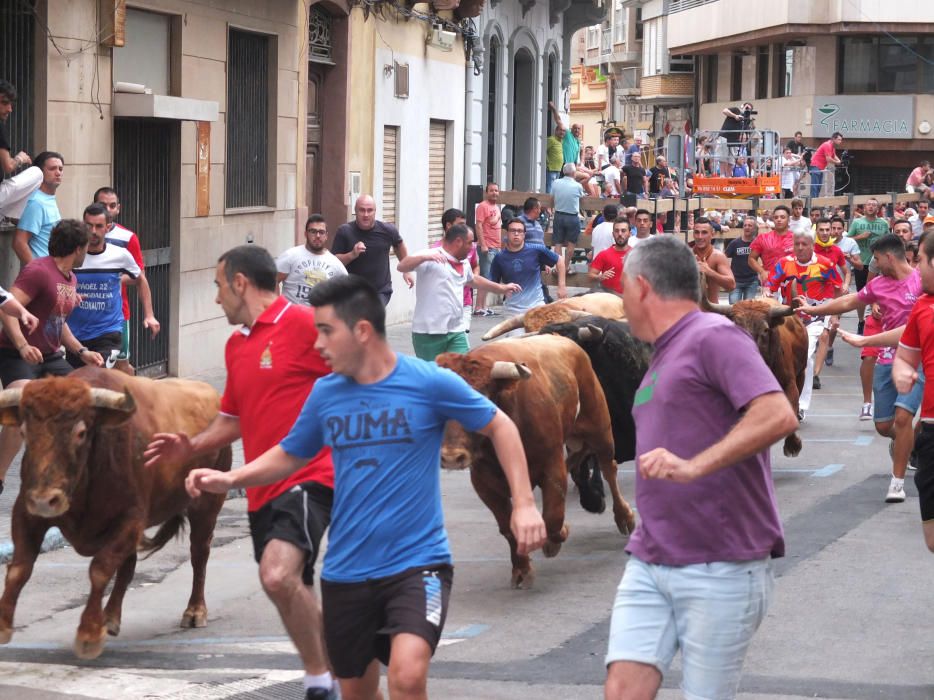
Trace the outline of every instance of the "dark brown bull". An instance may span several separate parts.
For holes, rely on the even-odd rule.
[[[180,625],[203,628],[208,620],[204,596],[205,573],[215,523],[225,495],[205,494],[192,501],[185,492],[184,481],[190,469],[199,466],[228,471],[232,461],[229,447],[195,459],[189,464],[166,464],[150,469],[144,468],[143,451],[155,432],[185,432],[192,435],[203,430],[219,411],[219,397],[212,387],[203,383],[176,379],[156,381],[95,368],[82,368],[69,376],[32,381],[23,388],[0,391],[0,422],[7,426],[22,425],[26,442],[21,469],[21,488],[12,512],[13,553],[0,603],[0,643],[8,643],[12,637],[14,611],[19,594],[29,578],[46,532],[55,525],[79,555],[92,557],[90,568],[91,591],[76,634],[74,652],[81,658],[96,658],[102,651],[106,634],[117,635],[120,629],[122,600],[135,571],[138,550],[156,552],[180,531],[186,516],[190,524],[190,550],[194,575],[191,595]],[[104,590],[116,573],[116,579],[106,607],[102,609]],[[162,524],[152,539],[144,538],[144,529]]]
[[[593,454],[612,493],[615,523],[624,536],[633,530],[634,514],[621,495],[618,484],[611,424],[604,394],[585,352],[574,342],[562,337],[549,335],[520,339],[510,339],[480,347],[466,354],[444,353],[437,358],[437,363],[456,372],[474,388],[489,398],[517,424],[526,454],[531,484],[542,490],[543,515],[548,537],[543,549],[546,558],[555,556],[569,533],[564,521],[568,471],[578,472],[582,459]],[[457,423],[451,421],[446,430],[441,455],[443,467],[450,469],[470,468],[471,481],[480,498],[493,513],[501,533],[509,543],[512,562],[512,585],[517,588],[532,586],[534,575],[529,557],[518,555],[510,527],[511,504],[509,486],[490,441],[481,435],[467,432]],[[568,451],[567,462],[564,455],[565,445]]]
[[[766,298],[744,300],[732,305],[702,303],[703,309],[725,315],[753,338],[764,360],[776,378],[797,415],[800,395],[803,388],[807,362],[808,337],[803,324],[791,307],[778,304],[775,300]],[[802,446],[799,436],[795,432],[786,437],[783,448],[785,456],[794,457],[800,453]]]

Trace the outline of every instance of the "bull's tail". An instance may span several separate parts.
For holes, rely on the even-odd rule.
[[[182,536],[185,530],[186,524],[186,519],[184,514],[180,513],[172,517],[163,523],[151,538],[144,535],[138,547],[138,552],[145,552],[146,556],[143,558],[148,558],[165,546],[170,541],[174,538]]]

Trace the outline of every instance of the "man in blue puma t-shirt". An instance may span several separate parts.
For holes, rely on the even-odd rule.
[[[440,449],[446,423],[452,419],[492,440],[509,484],[513,507],[511,525],[520,555],[543,545],[546,528],[533,500],[524,453],[516,425],[498,408],[450,370],[394,352],[385,338],[385,311],[376,289],[363,278],[353,274],[318,283],[308,297],[315,309],[318,338],[315,346],[334,373],[317,381],[289,435],[278,445],[235,472],[195,469],[185,482],[193,498],[203,490],[217,492],[279,480],[325,446],[332,447],[335,484],[328,545],[321,578],[326,647],[344,697],[373,697],[378,688],[381,662],[387,664],[390,698],[413,687],[412,674],[424,697],[429,663],[443,628],[453,575],[440,495]]]

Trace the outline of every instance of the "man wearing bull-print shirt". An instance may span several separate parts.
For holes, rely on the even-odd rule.
[[[219,493],[282,479],[325,445],[333,449],[335,496],[322,580],[324,627],[328,654],[345,699],[375,700],[379,695],[380,661],[387,664],[390,700],[426,698],[428,666],[443,627],[453,574],[440,500],[439,454],[446,421],[453,420],[491,439],[508,481],[513,505],[511,524],[519,555],[537,548],[545,541],[545,526],[533,500],[524,451],[514,422],[458,376],[431,363],[394,353],[385,336],[385,311],[375,288],[366,280],[354,274],[325,281],[313,288],[308,301],[315,307],[318,338],[315,346],[334,373],[318,380],[289,435],[281,443],[232,473],[196,468],[185,482],[193,498],[203,490]]]
[[[697,305],[700,293],[696,263],[689,247],[672,236],[657,236],[642,243],[626,257],[623,280],[628,319],[634,337],[655,344],[655,353],[633,402],[637,454],[636,495],[640,521],[627,546],[630,556],[614,602],[607,656],[606,699],[654,697],[678,649],[682,650],[683,693],[690,698],[723,698],[735,696],[748,643],[764,617],[772,590],[771,558],[784,556],[784,540],[771,477],[768,447],[798,426],[788,401],[748,335],[725,317],[700,312]]]

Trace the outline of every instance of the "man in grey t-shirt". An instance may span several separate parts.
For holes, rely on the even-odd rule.
[[[282,284],[282,293],[290,301],[297,304],[308,305],[308,295],[315,285],[330,278],[348,274],[347,270],[338,258],[329,251],[326,246],[328,234],[327,223],[321,214],[312,214],[307,220],[305,229],[306,243],[286,250],[276,259],[277,275],[277,282]]]

